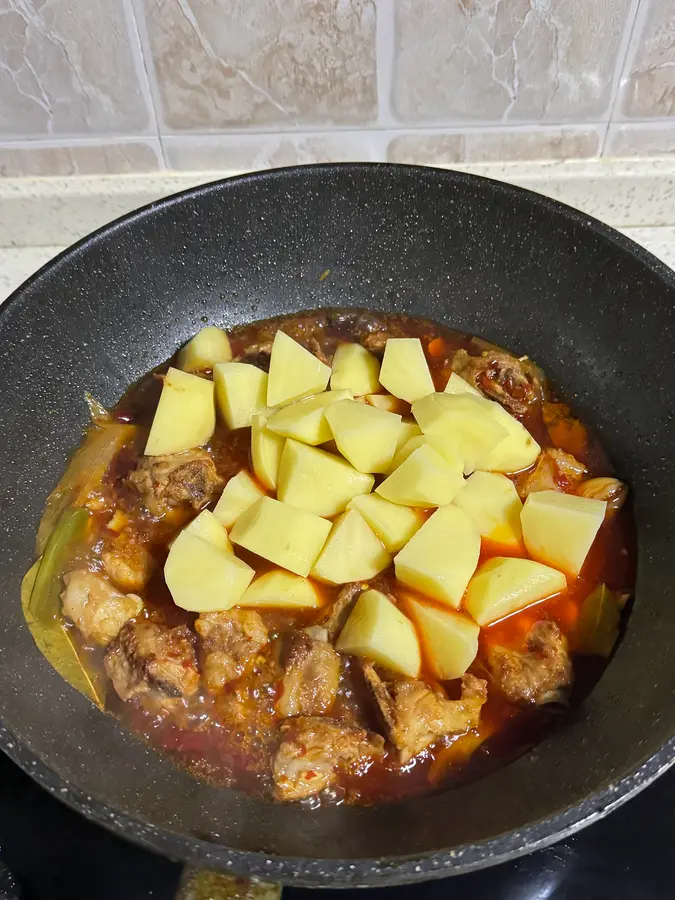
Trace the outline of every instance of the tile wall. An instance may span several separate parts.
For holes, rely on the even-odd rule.
[[[440,163],[675,154],[675,0],[0,0],[0,176],[112,173],[264,167],[329,160],[382,160]]]

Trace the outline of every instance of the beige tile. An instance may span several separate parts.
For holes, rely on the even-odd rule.
[[[396,48],[393,83],[393,107],[401,121],[453,124],[474,121],[488,122],[596,121],[607,115],[612,91],[612,80],[632,0],[423,0],[396,0]]]
[[[643,0],[629,52],[627,71],[622,81],[621,94],[621,111],[628,118],[670,117],[675,115],[675,0]]]
[[[312,124],[362,124],[374,121],[377,115],[375,45],[375,0],[173,0],[143,0],[148,40],[152,54],[165,125],[168,131],[200,130],[204,131],[245,126]]]
[[[130,141],[109,144],[48,146],[35,146],[0,145],[0,177],[30,177],[144,173],[158,171],[161,167],[159,149],[154,141]]]
[[[675,122],[656,125],[645,124],[625,125],[610,125],[605,149],[603,155],[616,157],[633,156],[650,156],[667,155],[675,153]]]
[[[390,142],[387,155],[390,162],[438,165],[462,162],[526,161],[556,159],[587,158],[599,154],[600,136],[598,128],[576,129],[535,128],[531,129],[483,131],[432,135],[414,134],[398,136]]]
[[[0,0],[0,138],[123,133],[147,133],[150,126],[150,115],[141,84],[140,52],[135,58],[128,22],[122,0]]]

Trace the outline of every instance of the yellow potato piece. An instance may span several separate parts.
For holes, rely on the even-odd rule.
[[[176,605],[189,611],[200,612],[226,610],[238,604],[254,575],[253,569],[233,554],[184,529],[172,544],[164,568],[165,581]]]
[[[228,552],[234,552],[225,527],[211,511],[207,510],[203,510],[184,530]]]
[[[385,411],[391,413],[402,415],[409,411],[409,404],[389,394],[367,394],[364,399],[368,405]]]
[[[283,332],[277,331],[273,344],[270,362],[269,377],[267,388],[267,405],[271,407],[284,405],[325,390],[332,370],[301,345]]]
[[[564,590],[567,584],[565,575],[561,572],[532,560],[510,557],[494,557],[483,564],[470,581],[465,598],[465,608],[480,626],[491,623]]]
[[[289,609],[318,608],[321,604],[321,599],[315,587],[310,580],[283,570],[277,569],[266,573],[254,579],[240,600],[239,605],[245,607]]]
[[[402,505],[426,508],[448,505],[463,485],[462,464],[458,458],[452,465],[430,446],[424,445],[418,448],[376,488],[376,493],[388,500]]]
[[[268,375],[260,369],[250,364],[236,362],[216,364],[214,371],[216,397],[219,411],[227,426],[232,430],[252,426],[252,417],[265,408]]]
[[[212,370],[217,363],[229,362],[232,358],[232,353],[227,333],[221,329],[213,326],[209,326],[202,329],[179,351],[177,363],[179,368],[187,372],[194,372]]]
[[[521,519],[524,540],[529,554],[534,558],[576,576],[580,571],[605,516],[606,501],[566,494],[548,490],[536,492],[529,495],[522,510]]]
[[[279,466],[285,442],[285,438],[273,432],[267,428],[267,418],[262,414],[257,414],[252,417],[251,432],[251,454],[253,469],[256,477],[264,487],[271,491],[276,491]]]
[[[466,588],[477,567],[480,553],[480,536],[475,525],[463,511],[453,506],[447,506],[435,512],[397,555],[394,560],[396,576],[403,584],[452,607],[459,608]]]
[[[230,533],[231,541],[291,572],[306,577],[310,571],[321,551],[331,529],[331,523],[310,512],[296,508],[269,497],[263,497],[246,510],[237,520]]]
[[[442,435],[420,435],[413,436],[406,444],[398,448],[392,461],[389,471],[392,472],[397,468],[419,447],[426,445],[431,447],[453,467],[461,466],[463,471],[463,462],[457,442]]]
[[[454,394],[461,394],[466,393],[481,397],[483,396],[478,390],[457,374],[453,372],[450,376],[444,390],[445,393]]]
[[[339,516],[335,521],[322,551],[312,569],[312,576],[320,580],[335,584],[367,580],[373,577],[391,565],[391,557],[363,517],[354,508]]]
[[[230,528],[238,518],[245,511],[265,494],[248,472],[243,470],[228,481],[214,510],[214,515],[225,527]]]
[[[490,405],[495,421],[506,430],[506,436],[481,462],[476,468],[495,472],[512,473],[518,472],[533,465],[542,449],[520,421],[512,416],[498,403],[494,401],[487,401]]]
[[[412,678],[418,678],[421,666],[421,657],[418,638],[412,623],[387,596],[376,590],[370,589],[360,595],[336,643],[336,649],[341,652],[368,659],[393,671]]]
[[[406,607],[419,632],[427,663],[435,677],[441,680],[451,680],[461,677],[473,662],[478,651],[479,626],[469,618],[453,611],[438,608],[409,598]]]
[[[457,394],[433,393],[413,403],[412,412],[424,435],[438,435],[455,442],[464,463],[464,473],[469,474],[482,465],[484,461],[499,443],[506,438],[508,433],[506,427],[497,420],[494,414],[491,402],[468,393]]]
[[[522,503],[514,484],[502,474],[485,472],[474,472],[467,480],[452,502],[469,515],[476,525],[482,537],[515,550],[522,547],[522,531],[520,518],[522,507]]]
[[[410,403],[434,392],[434,387],[422,346],[419,338],[395,338],[387,340],[380,372],[380,383],[391,394]]]
[[[422,514],[413,508],[392,503],[375,493],[354,497],[349,503],[347,508],[357,510],[384,545],[390,553],[395,553],[402,548],[419,529],[425,521]]]
[[[331,390],[297,401],[278,410],[269,417],[267,424],[269,430],[285,437],[294,439],[313,446],[330,441],[333,436],[325,414],[328,408],[337,403],[351,398],[351,390]]]
[[[215,429],[214,385],[211,381],[175,368],[169,368],[165,376],[159,402],[153,420],[144,453],[150,456],[172,454],[202,446],[210,440]]]
[[[277,494],[279,500],[301,509],[314,513],[319,516],[333,516],[344,511],[348,502],[356,495],[370,493],[375,480],[372,475],[361,473],[335,454],[288,439],[283,451],[279,470]]]
[[[407,419],[402,419],[396,451],[400,450],[411,438],[421,436],[422,432],[417,423],[414,419]]]
[[[326,409],[325,416],[339,451],[358,471],[366,473],[385,473],[389,468],[396,448],[402,417],[352,400],[344,399]]]
[[[377,392],[379,388],[380,361],[364,347],[355,343],[340,343],[337,347],[333,358],[330,384],[333,391],[340,390],[350,390],[354,396],[360,396]]]

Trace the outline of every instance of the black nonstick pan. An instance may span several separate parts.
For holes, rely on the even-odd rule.
[[[433,878],[486,866],[549,844],[608,812],[652,781],[675,759],[675,542],[672,520],[675,503],[674,405],[675,275],[650,255],[596,220],[537,195],[478,177],[424,168],[352,164],[285,169],[208,185],[152,205],[107,227],[63,254],[21,287],[0,309],[2,438],[0,442],[0,747],[46,788],[90,818],[162,853],[210,867],[305,885],[380,885]],[[273,804],[196,781],[150,749],[65,684],[38,652],[24,623],[19,602],[20,580],[32,561],[35,531],[44,502],[88,422],[85,391],[111,406],[132,381],[167,357],[205,322],[225,326],[303,309],[353,306],[424,316],[532,356],[599,432],[621,476],[632,485],[640,548],[636,600],[627,633],[608,669],[584,705],[529,754],[480,780],[435,795],[391,805],[311,811]]]

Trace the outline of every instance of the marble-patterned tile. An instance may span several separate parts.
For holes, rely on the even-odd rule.
[[[139,0],[144,13],[144,34],[151,52],[163,123],[168,132],[221,130],[240,127],[274,125],[288,128],[297,125],[360,125],[372,122],[377,118],[376,40],[376,12],[374,0],[296,0],[284,3],[274,0]]]
[[[0,177],[29,177],[121,174],[154,172],[162,169],[161,156],[158,140],[135,141],[131,140],[97,144],[88,143],[84,144],[66,143],[62,145],[20,144],[0,144]]]
[[[396,0],[396,43],[393,79],[393,108],[401,122],[455,124],[476,121],[488,123],[567,122],[595,122],[607,117],[612,94],[613,79],[634,0],[437,0]]]
[[[134,49],[134,39],[126,0],[0,0],[0,139],[101,134],[145,134],[149,132],[151,120],[139,48]]]
[[[620,110],[624,117],[646,119],[656,117],[662,118],[675,116],[675,0],[641,0],[640,10],[632,38],[625,72],[622,79],[620,99]]]
[[[617,157],[652,156],[669,155],[675,153],[675,121],[656,124],[647,123],[637,124],[614,124],[610,125],[603,155]]]

